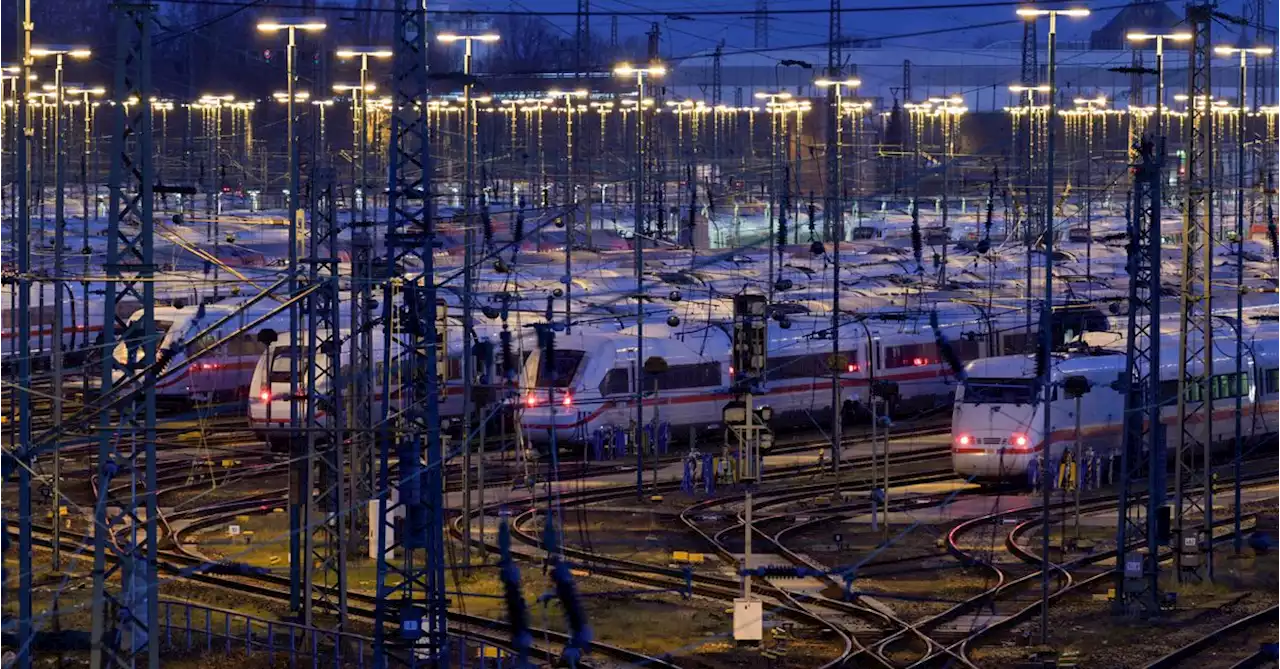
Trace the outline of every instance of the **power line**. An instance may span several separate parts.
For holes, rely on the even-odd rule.
[[[381,7],[355,7],[283,2],[238,2],[234,0],[168,0],[170,4],[208,6],[245,7],[251,6],[274,9],[303,10],[314,12],[371,13],[395,13],[396,9]],[[888,5],[842,8],[840,13],[867,13],[979,9],[1023,6],[1026,2],[1011,0],[992,0],[987,2],[973,3],[945,3],[918,5]],[[436,16],[493,16],[510,15],[547,17],[551,16],[576,17],[577,11],[464,10],[430,10],[429,14]],[[684,16],[743,16],[743,10],[682,10],[678,12],[670,10],[638,10],[593,11],[593,14],[607,16],[667,16],[677,13]],[[769,16],[790,15],[828,15],[830,10],[824,9],[765,9],[764,13]],[[1048,4],[1062,4],[1068,0],[1047,0]],[[1153,1],[1134,4],[1160,4]]]

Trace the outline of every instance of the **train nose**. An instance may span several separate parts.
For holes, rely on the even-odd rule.
[[[1000,479],[1004,480],[1025,476],[1030,462],[1034,459],[1036,447],[1035,435],[1024,433],[999,433],[991,431],[973,431],[953,434],[951,449],[953,469],[958,475],[983,479]]]

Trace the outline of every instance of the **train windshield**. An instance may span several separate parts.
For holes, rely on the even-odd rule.
[[[1009,379],[987,378],[970,378],[965,385],[962,402],[966,404],[1028,404],[1033,402],[1036,396],[1036,384],[1035,379],[1018,378]]]
[[[282,346],[272,350],[274,357],[269,375],[269,383],[291,383],[291,357],[294,350],[293,346]],[[311,363],[307,359],[307,347],[297,348],[299,361],[298,366],[299,383],[306,383],[307,369]]]
[[[585,351],[577,350],[556,350],[554,363],[551,367],[546,364],[545,356],[539,360],[535,386],[541,388],[551,387],[560,388],[568,387],[580,366],[585,355]]]

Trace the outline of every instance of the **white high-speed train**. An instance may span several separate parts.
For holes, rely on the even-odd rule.
[[[608,332],[577,329],[557,336],[554,369],[545,368],[542,351],[534,351],[526,365],[520,421],[525,435],[536,444],[548,444],[554,431],[557,444],[584,443],[601,427],[626,427],[636,414],[635,368],[653,356],[664,358],[669,369],[661,375],[644,375],[646,422],[656,413],[677,434],[719,427],[723,406],[732,399],[730,359],[731,323],[706,323],[678,327],[646,323],[643,359],[638,361],[634,328]],[[793,316],[788,328],[771,321],[768,330],[768,374],[756,403],[772,408],[775,428],[827,425],[832,415],[833,362],[840,365],[838,407],[846,421],[863,413],[872,381],[897,383],[897,394],[888,400],[888,412],[899,415],[946,406],[954,392],[951,371],[941,358],[927,315],[887,309],[842,324],[839,331],[840,355],[833,360],[829,319]],[[950,305],[939,315],[940,327],[962,360],[974,360],[994,352],[1023,351],[1027,340],[1024,315],[1011,310],[991,317],[968,305]],[[1095,311],[1080,322],[1105,329],[1106,318]]]
[[[1068,397],[1061,385],[1072,376],[1089,380],[1089,390],[1079,399],[1081,446],[1106,459],[1121,453],[1125,399],[1114,383],[1126,372],[1124,351],[1102,349],[1084,353],[1053,354],[1051,381],[1056,388],[1049,415],[1052,422],[1047,439],[1044,430],[1044,406],[1036,396],[1035,361],[1031,355],[1005,356],[976,360],[966,365],[968,383],[955,389],[951,447],[953,467],[958,475],[982,479],[1026,481],[1028,468],[1047,447],[1052,463],[1076,445],[1076,399]],[[1213,377],[1211,381],[1212,441],[1233,443],[1237,393],[1242,397],[1244,438],[1255,442],[1265,437],[1273,442],[1277,429],[1277,405],[1280,389],[1280,354],[1275,323],[1246,329],[1243,380],[1236,379],[1235,333],[1228,329],[1219,330],[1212,339]],[[1177,414],[1179,350],[1177,332],[1164,331],[1161,344],[1161,422],[1165,424],[1168,449],[1177,448],[1181,438]],[[1189,373],[1200,374],[1201,368],[1193,368]]]
[[[253,371],[266,346],[259,338],[264,331],[287,332],[291,324],[288,309],[272,314],[281,305],[268,297],[246,307],[243,300],[194,306],[155,308],[155,330],[160,339],[156,356],[165,362],[159,369],[156,390],[157,399],[170,402],[211,400],[247,396]],[[133,377],[143,354],[136,336],[117,345],[112,354],[119,365],[114,374],[115,383]],[[190,363],[191,356],[241,330],[216,349]],[[340,319],[348,323],[350,299],[340,299]],[[306,325],[306,305],[299,306],[301,324]],[[128,319],[131,327],[143,314],[140,309]],[[251,328],[246,327],[260,319],[264,320]],[[209,329],[225,319],[217,328]]]
[[[292,340],[286,332],[268,346],[256,361],[249,384],[252,391],[249,398],[248,415],[251,426],[266,438],[278,441],[289,438],[290,434],[281,430],[292,423],[291,369],[293,350]],[[462,392],[463,349],[461,323],[450,318],[446,334],[447,369],[439,400],[439,413],[442,421],[460,417],[463,411]],[[385,332],[380,326],[371,330],[373,370],[370,377],[373,420],[380,420],[384,406],[383,379],[386,373],[386,347]],[[389,388],[392,408],[399,407],[401,389],[404,381],[397,373],[398,362],[404,351],[404,339],[398,335],[392,339],[393,355]],[[491,341],[495,348],[494,365],[495,375],[501,379],[500,326],[478,323],[474,329],[477,341]],[[343,329],[340,333],[340,372],[346,384],[352,383],[351,360],[351,332]],[[299,348],[299,394],[304,395],[308,381],[308,370],[319,361],[305,344]],[[528,354],[531,334],[512,329],[512,353],[521,365]],[[305,397],[300,397],[299,415],[304,422],[309,410]],[[328,380],[320,380],[318,392],[328,393]],[[325,419],[324,409],[316,409],[315,419]],[[345,399],[349,410],[352,394],[348,389]]]

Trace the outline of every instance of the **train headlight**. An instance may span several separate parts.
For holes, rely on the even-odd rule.
[[[563,406],[568,407],[573,407],[573,398],[571,393],[567,392],[566,393],[562,401]]]

